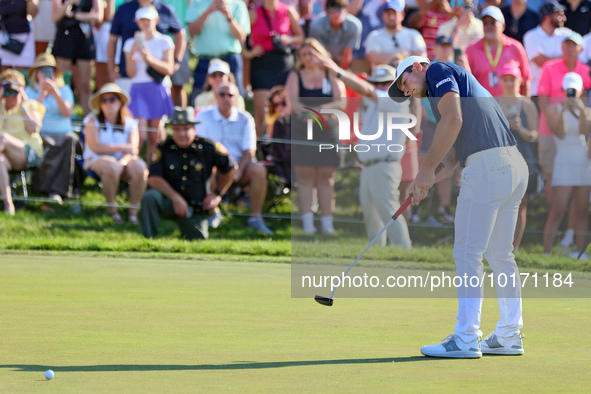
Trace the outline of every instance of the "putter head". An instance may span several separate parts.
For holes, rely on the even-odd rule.
[[[315,297],[315,301],[322,305],[327,306],[332,306],[333,304],[333,299],[331,298],[324,297],[317,295]]]

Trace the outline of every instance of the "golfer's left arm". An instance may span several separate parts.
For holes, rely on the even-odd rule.
[[[422,164],[418,174],[415,180],[409,189],[408,194],[413,193],[412,205],[417,205],[422,199],[426,198],[429,189],[435,182],[435,171],[437,167],[444,159],[453,146],[459,134],[463,122],[460,98],[459,94],[453,91],[450,91],[443,95],[438,104],[438,110],[442,115],[441,119],[438,123],[432,144]]]

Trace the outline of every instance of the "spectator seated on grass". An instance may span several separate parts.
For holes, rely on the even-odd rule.
[[[173,134],[157,146],[150,167],[149,184],[151,188],[143,197],[141,214],[142,230],[144,237],[149,238],[157,237],[160,217],[176,221],[184,238],[191,239],[208,239],[208,219],[211,210],[218,206],[231,183],[235,172],[235,163],[225,147],[220,143],[196,136],[194,116],[194,110],[191,106],[184,109],[176,106],[170,122]],[[207,193],[207,182],[214,166],[220,175],[216,188],[213,192]]]
[[[110,206],[106,210],[116,224],[124,223],[114,204],[117,192],[121,180],[128,181],[129,185],[130,202],[133,207],[129,209],[128,219],[131,224],[138,224],[137,208],[146,189],[148,174],[146,163],[138,157],[139,151],[139,134],[137,123],[132,117],[126,105],[129,101],[129,97],[116,85],[112,83],[107,83],[95,94],[91,97],[90,106],[97,114],[91,114],[84,119],[84,126],[85,148],[83,153],[84,163],[84,169],[93,171],[100,177],[105,197]]]
[[[43,158],[43,151],[42,140],[39,134],[45,109],[39,102],[29,99],[24,91],[25,78],[19,71],[7,70],[0,74],[0,192],[4,205],[4,212],[11,215],[15,214],[15,209],[10,189],[9,171],[20,170],[38,167],[41,163]]]
[[[61,204],[63,197],[73,197],[75,185],[75,163],[76,149],[80,144],[79,138],[73,131],[71,119],[74,102],[74,96],[70,87],[64,84],[63,75],[60,69],[56,67],[56,60],[51,54],[43,53],[37,56],[34,66],[29,71],[30,86],[25,89],[27,96],[38,101],[45,106],[46,111],[40,133],[43,138],[50,138],[55,142],[45,154],[43,162],[37,173],[38,178],[35,184],[36,190],[48,194],[50,198]]]
[[[236,106],[237,98],[239,94],[236,85],[228,83],[221,83],[216,92],[217,105],[198,112],[197,119],[201,123],[196,127],[198,135],[220,143],[227,148],[231,157],[238,163],[238,167],[233,177],[233,181],[238,185],[247,188],[251,204],[251,214],[246,226],[268,234],[272,233],[262,219],[262,211],[267,191],[267,172],[264,165],[254,161],[256,150],[256,132],[253,118],[248,112],[238,110]]]

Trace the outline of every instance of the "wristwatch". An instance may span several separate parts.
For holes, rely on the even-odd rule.
[[[342,77],[345,73],[345,72],[342,68],[340,69],[339,70],[336,76],[338,79],[342,79]]]

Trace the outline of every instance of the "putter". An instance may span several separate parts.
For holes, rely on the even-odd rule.
[[[591,242],[591,238],[589,241],[588,240],[584,247],[580,252],[577,258],[578,259],[580,259],[583,254]]]
[[[365,253],[381,235],[405,210],[411,203],[412,193],[404,202],[398,210],[394,214],[381,230],[363,251],[355,260],[343,274],[339,282],[340,283],[351,269]],[[315,301],[322,305],[327,306],[332,306],[334,302],[334,294],[336,290],[336,287],[333,289],[330,297],[325,297],[317,295],[314,297]],[[436,175],[445,167],[441,162],[435,171],[435,175]]]

